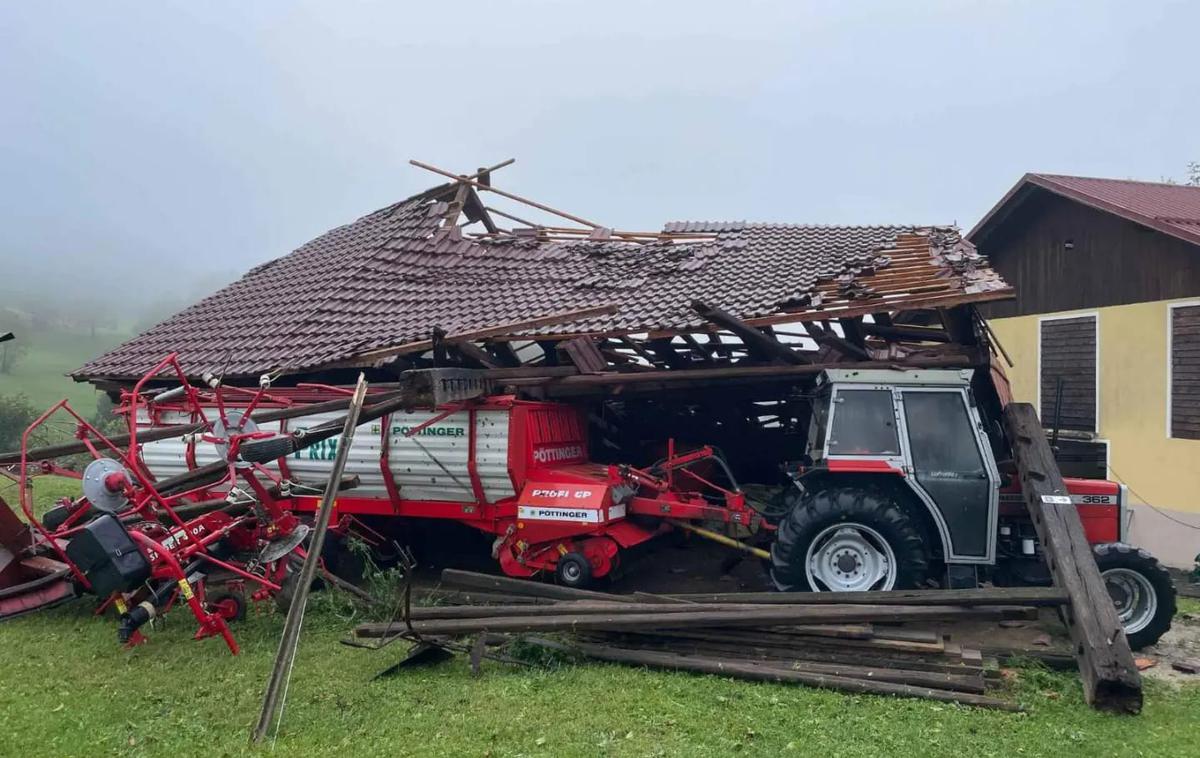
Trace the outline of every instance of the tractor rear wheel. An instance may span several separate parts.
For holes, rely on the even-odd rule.
[[[1152,555],[1146,551],[1124,543],[1107,543],[1093,546],[1093,551],[1097,564],[1124,628],[1131,648],[1136,650],[1155,644],[1169,629],[1176,610],[1176,593],[1170,575]]]
[[[771,549],[770,576],[777,589],[784,591],[856,591],[906,589],[917,587],[928,576],[929,558],[920,527],[899,504],[882,491],[864,487],[841,487],[808,492],[795,489],[787,495],[791,508],[780,524],[776,539]]]

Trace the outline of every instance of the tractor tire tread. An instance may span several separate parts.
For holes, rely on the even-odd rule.
[[[1140,572],[1156,591],[1157,609],[1152,621],[1143,629],[1127,636],[1131,649],[1138,650],[1153,645],[1169,630],[1177,610],[1177,597],[1173,581],[1169,573],[1155,557],[1145,549],[1121,542],[1095,544],[1092,549],[1101,572],[1113,568],[1125,568]]]
[[[887,539],[896,556],[898,572],[895,589],[909,589],[919,586],[929,573],[929,554],[919,524],[898,504],[881,489],[863,486],[848,486],[805,492],[793,487],[784,497],[791,509],[780,523],[776,539],[771,548],[770,576],[777,589],[785,591],[812,591],[804,571],[804,562],[809,543],[823,529],[840,521],[857,521],[876,529]]]

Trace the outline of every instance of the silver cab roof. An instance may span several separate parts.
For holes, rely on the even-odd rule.
[[[971,369],[827,369],[822,373],[821,384],[853,384],[962,387],[969,386],[973,373]]]

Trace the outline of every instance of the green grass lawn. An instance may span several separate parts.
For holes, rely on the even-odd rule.
[[[97,393],[89,384],[78,383],[67,377],[67,373],[126,339],[129,335],[100,331],[94,339],[90,335],[59,332],[35,332],[17,336],[28,340],[28,351],[15,366],[12,374],[0,376],[0,394],[24,394],[39,412],[66,397],[76,410],[87,418],[95,413]]]
[[[243,653],[233,658],[218,639],[190,640],[194,627],[188,614],[176,610],[148,644],[129,651],[117,646],[113,620],[92,617],[88,599],[0,625],[0,756],[237,755],[444,756],[768,755],[873,756],[1200,756],[1200,686],[1175,687],[1149,680],[1144,713],[1137,717],[1110,716],[1087,708],[1076,677],[1024,667],[1004,694],[1028,707],[1027,714],[1011,714],[916,700],[847,695],[804,688],[591,664],[533,671],[493,663],[475,680],[461,659],[372,682],[373,675],[402,656],[400,645],[373,652],[341,646],[338,642],[353,623],[326,599],[312,603],[276,744],[252,751],[247,745],[283,620],[264,606],[234,628]],[[38,494],[45,501],[68,485],[46,479]]]

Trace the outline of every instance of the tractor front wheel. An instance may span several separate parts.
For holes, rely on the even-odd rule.
[[[1176,595],[1173,583],[1168,573],[1154,557],[1146,551],[1124,543],[1107,543],[1093,546],[1093,550],[1097,564],[1124,628],[1131,648],[1136,650],[1155,644],[1169,629],[1176,610]]]
[[[929,559],[920,528],[904,509],[881,491],[863,487],[843,487],[810,492],[792,491],[787,495],[792,507],[780,524],[776,539],[771,549],[770,576],[777,589],[784,591],[855,591],[908,589],[916,587],[927,578]]]

